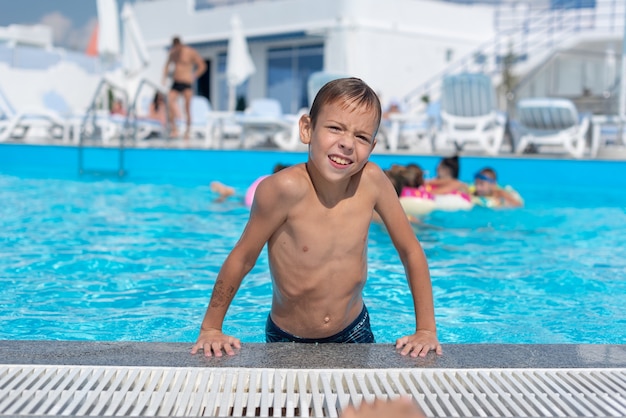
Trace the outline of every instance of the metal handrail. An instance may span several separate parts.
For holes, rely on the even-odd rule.
[[[127,126],[130,124],[132,115],[132,140],[136,142],[137,126],[137,103],[140,97],[140,93],[142,89],[146,85],[153,88],[163,95],[166,115],[166,119],[169,127],[170,115],[170,110],[168,94],[167,90],[161,85],[151,80],[145,78],[141,78],[129,107],[127,114],[125,125]]]
[[[92,99],[91,103],[84,116],[79,130],[78,139],[78,166],[79,174],[83,174],[87,172],[84,167],[83,162],[83,156],[84,138],[87,128],[87,124],[91,116],[94,129],[96,124],[95,121],[98,102],[98,98],[101,96],[103,87],[107,87],[121,93],[125,103],[128,103],[128,94],[125,89],[124,89],[105,77],[99,82]],[[119,149],[119,163],[117,173],[117,175],[121,177],[125,175],[124,164],[124,141],[126,133],[128,121],[128,117],[127,117],[124,124],[120,138],[118,149]]]

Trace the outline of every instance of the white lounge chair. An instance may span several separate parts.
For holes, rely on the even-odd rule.
[[[520,100],[517,105],[516,119],[519,132],[516,148],[517,155],[523,153],[530,144],[540,151],[544,147],[556,148],[558,150],[564,151],[576,158],[582,157],[586,147],[586,134],[590,124],[589,116],[580,117],[572,100],[556,98],[529,98]]]
[[[128,137],[133,140],[140,141],[165,137],[165,123],[161,121],[158,117],[151,115],[150,109],[155,96],[153,94],[149,95],[144,95],[136,99],[140,104],[135,104],[134,110],[131,102],[130,106],[130,117],[128,123]],[[160,105],[164,108],[167,106],[164,93]],[[167,117],[167,110],[164,115]]]
[[[589,155],[593,158],[597,157],[600,153],[604,153],[608,152],[615,155],[616,150],[619,154],[626,152],[626,131],[624,128],[626,125],[626,119],[617,115],[600,115],[591,115],[591,128],[592,130],[591,143]]]
[[[497,110],[495,100],[495,90],[489,77],[481,73],[464,73],[445,77],[442,84],[441,99],[441,127],[434,141],[435,148],[443,148],[452,146],[458,150],[463,150],[467,145],[476,146],[481,150],[491,155],[497,155],[503,142],[506,118]]]
[[[267,138],[275,145],[282,149],[293,150],[297,148],[300,142],[297,128],[298,122],[298,115],[284,115],[279,101],[271,98],[260,98],[251,100],[250,106],[242,113],[235,114],[235,121],[242,127],[242,131],[240,139],[240,147],[244,148],[249,137],[256,136]]]
[[[204,139],[206,147],[211,147],[214,136],[215,119],[211,117],[212,110],[210,102],[206,97],[196,95],[191,98],[190,109],[191,120],[190,135],[192,137],[198,136]]]
[[[195,139],[200,138],[204,140],[204,146],[207,148],[221,148],[223,139],[224,124],[230,121],[234,121],[234,114],[231,112],[214,111],[211,104],[206,96],[194,95],[191,100],[190,105],[190,112],[191,122],[189,134],[191,139]],[[183,132],[187,129],[185,120],[180,118],[176,120],[178,132]],[[184,109],[183,100],[181,97],[178,104],[178,109]]]
[[[393,152],[401,147],[413,150],[422,149],[428,152],[433,152],[433,141],[440,117],[440,102],[433,102],[428,104],[425,111],[419,112],[413,112],[391,113],[381,123],[380,133],[384,136],[387,142],[388,149]]]
[[[77,142],[81,132],[86,130],[82,123],[90,100],[94,95],[100,76],[89,74],[76,64],[63,61],[45,70],[14,68],[0,62],[0,78],[2,85],[0,113],[4,114],[0,136],[0,141],[16,138],[27,140],[31,138],[46,139],[61,139],[65,142]],[[72,86],[81,86],[73,89]]]
[[[4,93],[0,89],[0,143],[12,139],[26,139],[27,135],[36,136],[42,136],[49,139],[62,138],[65,142],[69,142],[70,128],[70,122],[54,111],[41,106],[35,106],[17,110],[13,106]]]
[[[222,147],[225,134],[225,131],[232,131],[234,124],[234,113],[225,111],[218,111],[212,108],[210,101],[205,96],[193,96],[191,105],[192,125],[192,131],[195,130],[203,135],[205,140],[205,148],[215,147],[220,148]]]
[[[98,142],[100,142],[104,145],[109,145],[115,140],[126,139],[130,137],[131,127],[129,118],[123,114],[111,114],[108,109],[96,109],[94,108],[79,114],[66,113],[66,118],[71,121],[72,126],[75,126],[75,120],[79,119],[79,125],[78,129],[73,128],[73,132],[78,132],[78,135],[73,134],[73,142],[78,143],[87,139]]]

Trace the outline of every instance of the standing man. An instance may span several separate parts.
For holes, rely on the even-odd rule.
[[[193,94],[192,83],[206,71],[206,63],[195,49],[189,46],[182,44],[179,37],[174,37],[167,61],[164,69],[163,80],[164,85],[170,69],[170,64],[174,64],[173,76],[173,83],[168,95],[169,107],[170,105],[169,119],[171,131],[170,132],[171,137],[177,137],[178,135],[175,119],[178,114],[177,103],[180,95],[183,94],[185,105],[186,129],[184,138],[189,140],[191,119],[190,110],[190,105]]]

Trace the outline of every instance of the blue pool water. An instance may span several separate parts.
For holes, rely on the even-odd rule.
[[[217,204],[207,184],[215,178],[232,184],[242,195],[249,183],[272,168],[273,163],[303,161],[303,154],[172,151],[129,151],[125,158],[129,175],[123,179],[98,175],[77,176],[75,150],[0,146],[0,339],[155,341],[194,341],[219,267],[244,227],[249,211],[236,199]],[[466,158],[462,159],[462,175],[470,176],[480,166],[491,165],[521,193],[528,204],[522,209],[497,211],[478,208],[468,212],[434,212],[415,231],[426,251],[432,278],[439,335],[442,343],[625,343],[626,330],[626,193],[626,166],[622,163]],[[364,292],[377,342],[391,342],[413,330],[414,319],[411,299],[401,264],[385,231],[379,225],[372,225],[369,245],[370,277]],[[271,287],[265,251],[243,284],[225,320],[225,330],[247,342],[260,342],[271,299]],[[413,161],[432,171],[438,157],[377,156],[373,159],[382,166]]]

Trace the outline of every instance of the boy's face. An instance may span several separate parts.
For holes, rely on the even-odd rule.
[[[375,110],[356,105],[355,103],[336,102],[324,105],[320,110],[314,127],[309,116],[305,114],[300,121],[300,133],[302,142],[309,145],[309,160],[327,180],[339,180],[348,178],[360,171],[365,165],[376,143],[375,134],[377,130]]]

